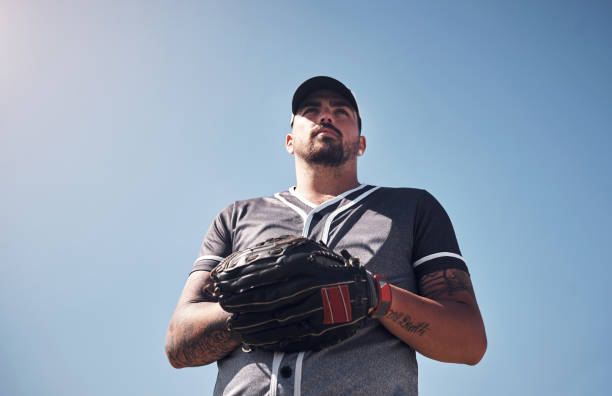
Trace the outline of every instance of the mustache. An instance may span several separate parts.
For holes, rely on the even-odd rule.
[[[321,128],[331,129],[332,130],[339,134],[341,136],[343,135],[341,131],[331,123],[322,122],[320,125],[321,125]]]

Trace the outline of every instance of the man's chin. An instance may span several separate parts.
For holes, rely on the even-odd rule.
[[[337,167],[345,163],[347,161],[342,152],[319,151],[312,153],[305,158],[308,163],[324,166],[331,167]]]
[[[338,167],[344,164],[356,155],[356,149],[351,151],[355,151],[352,156],[350,152],[351,148],[343,146],[331,138],[324,138],[309,146],[309,150],[301,157],[308,163],[321,166],[330,167]]]

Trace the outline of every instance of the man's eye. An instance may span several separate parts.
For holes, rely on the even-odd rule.
[[[316,108],[308,108],[304,110],[303,114],[316,114],[317,110]]]
[[[348,112],[346,110],[342,109],[338,109],[337,111],[336,109],[336,114],[339,114],[348,116]]]

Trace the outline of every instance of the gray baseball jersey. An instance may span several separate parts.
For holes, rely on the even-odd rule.
[[[447,268],[467,269],[459,249],[451,222],[441,205],[427,192],[419,189],[378,187],[370,185],[361,185],[317,206],[297,195],[294,188],[271,196],[234,202],[219,213],[207,233],[192,271],[210,271],[225,257],[234,251],[241,250],[270,238],[290,234],[306,236],[325,243],[336,252],[345,249],[353,256],[359,257],[361,261],[371,272],[383,275],[393,284],[406,290],[417,292],[417,280],[425,274]],[[417,364],[414,350],[391,334],[376,320],[370,319],[356,335],[338,344],[320,351],[307,351],[296,353],[274,353],[256,349],[248,353],[238,348],[217,363],[219,370],[214,395],[353,395],[374,394],[417,395]],[[410,326],[410,318],[406,318],[405,326]]]

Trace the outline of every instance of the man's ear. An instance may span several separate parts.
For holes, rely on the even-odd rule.
[[[293,155],[294,154],[293,139],[293,138],[292,134],[288,133],[286,137],[286,149],[288,153]]]
[[[365,152],[366,146],[366,139],[364,136],[360,136],[359,139],[359,145],[358,156],[362,156]]]

